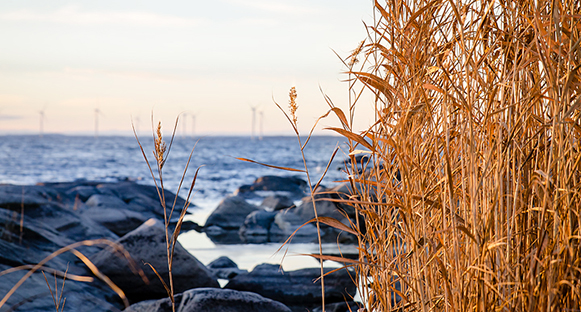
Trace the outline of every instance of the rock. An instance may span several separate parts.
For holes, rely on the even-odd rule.
[[[38,263],[54,251],[74,242],[63,236],[57,231],[46,225],[33,219],[25,219],[23,223],[22,232],[20,226],[20,217],[17,213],[4,209],[0,208],[0,264],[15,266]],[[66,260],[63,260],[64,257],[58,257],[46,265],[48,266],[60,269],[66,266]],[[68,257],[69,260],[74,260],[74,257]]]
[[[293,213],[293,209],[280,210],[275,216],[274,220],[271,224],[269,231],[269,237],[272,242],[285,242],[289,237],[292,234],[296,231],[291,242],[296,243],[313,243],[318,242],[318,235],[315,223],[303,224],[309,220],[305,220],[299,216]]]
[[[182,221],[182,224],[180,230],[180,234],[183,233],[194,230],[195,231],[199,233],[203,232],[203,227],[198,224],[197,223],[190,220],[184,220],[186,221]],[[175,227],[176,223],[170,223],[170,227],[172,231],[176,228]]]
[[[213,226],[214,225],[226,230],[238,230],[245,220],[247,215],[254,211],[260,209],[254,205],[247,203],[245,199],[239,196],[229,196],[222,200],[218,206],[206,220],[205,227]]]
[[[271,225],[274,221],[277,212],[273,212],[262,210],[257,210],[250,213],[246,218],[242,226],[240,227],[239,234],[243,242],[250,243],[263,243],[270,242],[270,231]]]
[[[245,270],[240,270],[235,262],[233,262],[229,257],[223,256],[213,261],[207,266],[209,270],[213,272],[217,278],[230,279],[239,274],[248,272]]]
[[[114,292],[97,281],[90,283],[73,281],[70,277],[70,271],[65,283],[63,296],[66,300],[63,311],[69,312],[84,311],[106,312],[107,311],[118,311],[123,308],[123,304],[117,302],[118,297]],[[24,282],[8,300],[0,311],[17,311],[38,312],[55,311],[54,303],[47,284],[41,271],[33,274]],[[27,271],[23,270],[1,276],[0,293],[4,296],[24,275]],[[55,283],[54,276],[46,271],[45,275],[52,290],[54,293]],[[11,267],[0,264],[0,272],[10,268]],[[62,284],[62,278],[57,278],[59,289]],[[65,267],[59,268],[63,273],[67,268],[65,263]]]
[[[264,210],[275,211],[287,208],[294,206],[294,204],[292,200],[288,197],[283,195],[279,195],[275,194],[276,195],[269,196],[264,199],[261,204],[261,208],[262,207],[266,209]]]
[[[186,291],[184,293],[176,295],[174,298],[176,305],[176,312],[211,312],[215,311],[226,312],[291,312],[289,308],[280,303],[251,292],[238,291],[225,289],[199,288]],[[165,298],[157,301],[151,300],[142,302],[135,304],[124,310],[126,312],[172,312],[170,298]]]
[[[91,259],[96,266],[118,286],[124,291],[130,301],[135,302],[155,298],[161,298],[167,295],[164,287],[150,267],[143,263],[150,263],[164,279],[168,283],[168,273],[166,253],[165,234],[162,222],[154,219],[150,219],[133,231],[120,238],[117,242],[125,248],[144,271],[151,284],[146,285],[141,278],[130,270],[126,260],[119,257],[108,250],[104,250],[94,255]],[[218,283],[209,270],[193,256],[186,251],[178,242],[175,247],[173,262],[173,270],[174,292],[178,293],[192,288],[203,287],[219,287]]]
[[[144,215],[127,209],[97,206],[85,209],[81,212],[84,217],[88,218],[110,230],[118,236],[122,236],[137,228],[148,219]],[[90,198],[93,198],[99,195],[94,195]]]
[[[317,190],[314,196],[318,215],[323,216],[332,217],[338,220],[341,220],[347,218],[355,218],[355,207],[346,204],[334,202],[328,200],[348,200],[351,193],[350,187],[345,182],[333,188]],[[312,200],[310,196],[303,198],[302,204],[298,206],[294,212],[305,220],[309,220],[315,217]]]
[[[212,269],[229,268],[238,268],[237,264],[229,258],[225,256],[222,256],[209,263],[207,267]]]
[[[155,186],[138,184],[130,181],[122,181],[124,182],[112,183],[105,183],[97,185],[98,190],[103,194],[113,195],[117,197],[129,206],[129,209],[139,212],[148,211],[156,214],[158,218],[163,218],[164,213],[160,202],[158,193]],[[168,190],[164,190],[164,196],[167,209],[171,209],[175,199],[176,201],[174,215],[177,217],[186,203],[181,197],[177,197],[174,193]],[[194,207],[191,203],[190,208]]]
[[[268,264],[261,264],[256,267],[249,273],[237,275],[224,288],[242,291],[252,291],[266,297],[280,302],[295,310],[302,308],[312,309],[320,305],[322,296],[320,282],[316,281],[320,275],[320,268],[311,268],[284,272],[278,265]],[[356,289],[349,272],[345,270],[341,270],[325,276],[325,299],[327,303],[343,302],[347,298],[351,298],[355,295]],[[325,273],[331,270],[326,268]]]
[[[80,185],[70,189],[65,192],[66,195],[77,198],[85,203],[92,195],[99,194],[99,190],[94,186],[90,185]]]
[[[247,185],[241,186],[235,194],[243,196],[254,196],[256,192],[266,191],[271,192],[280,192],[290,197],[301,197],[305,195],[305,189],[307,186],[307,182],[300,178],[292,176],[288,177],[272,176],[264,176],[255,180],[255,182],[251,185]]]
[[[111,195],[98,194],[94,194],[88,198],[85,204],[90,207],[101,207],[118,208],[125,209],[127,208],[127,204],[117,196]]]

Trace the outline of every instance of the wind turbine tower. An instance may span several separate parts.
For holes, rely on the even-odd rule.
[[[256,112],[257,106],[251,106],[252,113],[251,136],[251,140],[254,140],[255,138],[255,130],[256,116]]]
[[[195,133],[196,119],[196,114],[192,113],[191,115],[192,119],[192,137],[195,137]]]
[[[182,124],[183,122],[182,129],[182,136],[183,138],[187,138],[188,137],[187,128],[187,119],[188,115],[187,113],[183,113],[183,119]]]
[[[44,108],[40,111],[39,112],[39,137],[43,137],[43,133],[45,113],[45,108]]]
[[[94,135],[96,139],[98,136],[98,127],[99,115],[101,112],[99,108],[98,107],[94,109],[95,117],[95,133]]]
[[[263,138],[263,111],[260,111],[259,114],[259,140],[262,140]]]

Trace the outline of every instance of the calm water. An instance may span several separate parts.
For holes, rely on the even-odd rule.
[[[41,138],[37,136],[0,136],[0,183],[23,184],[34,184],[40,182],[61,182],[82,179],[102,181],[113,181],[129,179],[145,184],[154,183],[135,137],[102,137],[46,135]],[[241,161],[234,157],[248,158],[273,165],[303,169],[303,164],[296,137],[266,137],[262,140],[254,140],[244,137],[203,137],[198,140],[190,138],[177,138],[174,142],[164,169],[164,186],[171,191],[176,192],[190,152],[195,145],[195,151],[180,194],[186,194],[196,168],[201,166],[194,191],[193,202],[196,206],[189,218],[202,224],[222,198],[235,191],[239,186],[252,183],[256,178],[266,175],[287,175],[291,173]],[[282,254],[272,257],[280,244],[216,246],[202,234],[192,232],[181,235],[180,242],[203,262],[207,263],[222,255],[230,256],[241,268],[250,269],[256,264],[264,262],[279,263]],[[337,137],[314,137],[305,150],[308,165],[312,175],[313,183],[322,175],[332,153],[341,139]],[[334,181],[344,179],[343,174],[337,170],[344,155],[340,150],[324,181],[325,185],[332,185]],[[308,266],[316,266],[317,262],[304,257],[290,256],[282,264],[286,270]],[[292,245],[289,253],[317,252],[317,246],[307,244]],[[141,137],[141,143],[152,164],[153,143],[151,137]],[[336,246],[325,246],[332,250]]]

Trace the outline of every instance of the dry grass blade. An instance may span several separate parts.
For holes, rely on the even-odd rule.
[[[332,128],[325,128],[325,130],[331,130],[336,132],[351,140],[352,140],[358,143],[372,151],[374,150],[373,146],[368,142],[362,136],[344,129],[330,127]]]
[[[174,298],[171,290],[160,275],[154,267],[149,263],[145,262],[145,265],[147,265],[151,268],[158,278],[162,284],[168,295],[168,296],[172,302],[172,304],[175,304]]]
[[[277,169],[288,171],[297,172],[305,172],[305,170],[297,169],[288,167],[284,167],[272,165],[267,164],[244,158],[235,157],[236,159],[247,162],[258,164],[263,166],[272,168]]]
[[[93,282],[95,278],[88,276],[83,276],[67,273],[66,275],[69,280],[77,281],[82,282]],[[15,267],[0,272],[0,277],[7,274],[22,270],[29,270],[35,267],[33,265],[23,265]],[[46,266],[43,266],[38,269],[60,277],[64,277],[66,273]]]
[[[319,216],[318,219],[319,222],[335,228],[349,233],[357,236],[359,233],[341,222],[338,220],[334,218],[330,217]],[[302,225],[304,225],[315,222],[317,221],[317,219],[313,218]]]

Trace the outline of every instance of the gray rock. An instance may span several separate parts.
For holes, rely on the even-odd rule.
[[[252,243],[265,243],[270,241],[270,231],[271,225],[274,221],[277,212],[273,212],[262,210],[257,210],[248,214],[242,226],[240,227],[239,234],[243,242]]]
[[[97,281],[90,283],[73,281],[69,278],[65,282],[63,297],[66,298],[63,311],[69,312],[84,311],[94,311],[98,312],[113,311],[120,311],[123,307],[115,293]],[[55,311],[54,302],[44,277],[40,271],[33,274],[21,285],[0,310],[1,311],[17,311],[38,312]],[[0,288],[0,293],[4,296],[24,275],[28,271],[17,271],[1,277]],[[55,283],[54,276],[46,271],[45,275],[54,293]],[[62,278],[57,277],[60,295],[62,282]],[[0,272],[10,268],[9,266],[0,265]],[[66,264],[58,270],[64,271],[67,269]],[[69,277],[71,273],[69,269]]]
[[[241,274],[231,279],[225,288],[243,291],[252,291],[266,297],[280,302],[294,310],[298,307],[310,309],[320,306],[322,297],[321,290],[320,281],[316,280],[320,277],[320,268],[314,268],[284,272],[278,265],[268,264],[263,264],[256,267],[249,273],[245,274]],[[351,298],[355,295],[356,289],[349,272],[345,270],[341,270],[325,276],[325,299],[327,303],[343,302],[347,298]],[[331,270],[326,268],[325,273]]]
[[[141,212],[146,211],[155,213],[158,218],[163,218],[164,213],[159,198],[158,192],[155,186],[137,184],[133,182],[108,183],[98,185],[97,187],[101,193],[116,196],[129,206],[131,210]],[[166,208],[171,210],[175,199],[175,208],[174,215],[178,217],[182,209],[186,204],[185,200],[178,196],[176,200],[176,194],[166,189],[163,193],[164,193]],[[190,204],[190,209],[194,207],[194,206]]]
[[[264,199],[261,204],[261,207],[265,208],[266,210],[275,211],[287,208],[294,206],[294,202],[287,196],[282,195],[278,195],[274,194],[276,195],[269,196]]]
[[[243,223],[247,215],[254,211],[258,210],[259,208],[249,203],[243,198],[239,196],[229,196],[222,200],[218,206],[207,219],[205,225],[207,227],[215,225],[227,230],[238,230]]]
[[[235,262],[233,262],[229,257],[223,256],[218,258],[213,261],[207,266],[210,271],[212,271],[217,278],[226,279],[230,279],[239,274],[246,273],[248,272],[245,270],[240,270]]]
[[[314,195],[318,215],[323,216],[332,217],[338,220],[349,218],[355,218],[355,207],[346,204],[334,202],[329,200],[347,200],[351,194],[350,187],[345,183],[344,183],[330,189],[321,189],[316,191]],[[294,213],[298,215],[305,220],[309,220],[315,217],[312,199],[309,196],[304,198],[302,204],[298,206]]]
[[[251,185],[245,185],[240,187],[237,191],[237,195],[246,196],[251,196],[255,195],[254,192],[264,191],[277,192],[283,192],[291,197],[301,197],[305,195],[305,188],[307,187],[307,183],[303,179],[293,176],[288,177],[274,176],[264,176],[255,180],[255,182]]]
[[[99,194],[99,190],[94,186],[90,185],[80,185],[70,189],[65,192],[66,195],[77,198],[82,201],[84,202],[88,200],[92,195]]]
[[[176,303],[176,312],[211,312],[215,311],[226,312],[290,312],[291,310],[282,304],[254,293],[224,289],[201,288],[186,291],[173,297]],[[168,297],[157,301],[151,300],[138,303],[129,307],[125,312],[172,312],[171,303]]]
[[[154,219],[150,219],[133,231],[120,238],[117,242],[123,246],[131,255],[143,270],[151,283],[147,286],[141,278],[130,270],[126,260],[122,259],[108,250],[101,251],[91,258],[94,264],[118,286],[123,290],[132,302],[155,298],[164,298],[167,294],[161,282],[151,268],[143,263],[150,263],[168,284],[168,274],[164,228],[161,222]],[[173,270],[174,292],[178,293],[192,288],[203,287],[219,287],[218,283],[209,270],[192,255],[187,252],[178,242],[175,247],[173,262]]]
[[[99,207],[118,208],[125,209],[127,208],[127,204],[117,196],[104,194],[95,194],[88,198],[88,200],[84,204],[90,207]]]
[[[294,209],[280,210],[275,216],[274,220],[269,230],[270,240],[273,242],[285,242],[291,234],[295,233],[291,242],[296,243],[311,243],[318,242],[318,235],[316,226],[313,223],[305,224],[306,220],[293,213]]]
[[[216,269],[221,268],[238,268],[237,264],[229,258],[226,256],[222,256],[218,258],[217,258],[207,265],[208,268]]]
[[[118,236],[122,236],[137,228],[148,219],[147,217],[142,214],[127,209],[119,208],[115,208],[107,206],[93,206],[85,209],[81,212],[82,215],[103,226],[110,230]],[[93,198],[99,195],[94,195],[90,198]]]

